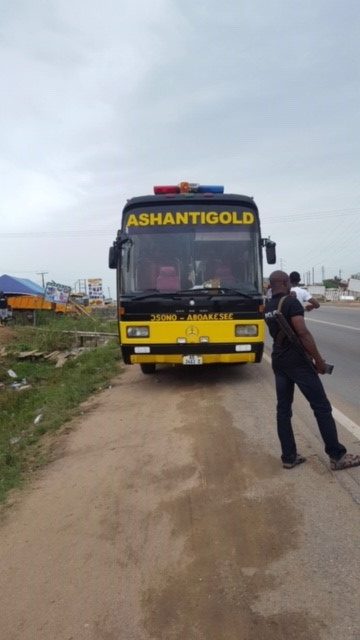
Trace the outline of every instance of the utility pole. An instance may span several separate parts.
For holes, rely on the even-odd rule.
[[[42,286],[44,290],[45,288],[45,281],[44,276],[48,274],[50,272],[38,272],[37,275],[41,275],[42,277]]]
[[[325,279],[325,270],[324,266],[321,267],[322,277],[322,283]]]

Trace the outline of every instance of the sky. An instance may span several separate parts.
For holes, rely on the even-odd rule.
[[[224,184],[226,192],[253,196],[260,210],[262,234],[277,242],[277,269],[295,270],[315,281],[336,275],[345,278],[360,271],[360,6],[357,0],[304,0],[298,3],[281,0],[126,0],[1,0],[0,69],[2,80],[0,143],[0,275],[4,273],[38,282],[53,280],[76,288],[83,279],[102,278],[105,296],[115,296],[115,272],[108,269],[108,250],[120,226],[121,212],[128,198],[152,193],[154,184],[177,184],[183,180],[207,184]],[[265,276],[275,268],[265,264]]]

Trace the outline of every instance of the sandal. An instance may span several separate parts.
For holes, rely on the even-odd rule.
[[[300,464],[305,462],[306,460],[306,458],[300,455],[297,455],[294,461],[290,462],[283,462],[283,468],[287,469],[291,469]]]
[[[331,470],[341,470],[350,468],[360,466],[360,455],[346,453],[338,460],[334,459],[330,459]]]

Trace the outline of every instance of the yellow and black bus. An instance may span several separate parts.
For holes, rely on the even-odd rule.
[[[145,374],[154,372],[157,364],[198,365],[217,363],[261,362],[265,335],[263,304],[262,247],[266,249],[267,261],[271,264],[275,263],[275,242],[261,237],[258,209],[253,199],[247,196],[224,193],[223,187],[201,185],[184,182],[177,186],[154,186],[154,195],[135,197],[127,201],[123,211],[121,228],[109,253],[109,267],[117,270],[117,288],[119,335],[123,359],[126,364],[139,364]]]

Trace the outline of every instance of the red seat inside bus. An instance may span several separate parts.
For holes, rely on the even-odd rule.
[[[180,287],[180,279],[177,273],[175,266],[161,266],[159,270],[159,274],[156,281],[156,288],[162,291],[177,291]]]
[[[226,284],[230,285],[230,286],[235,284],[236,280],[232,272],[230,267],[225,265],[221,265],[219,266],[218,266],[215,273],[215,277],[218,278]]]

